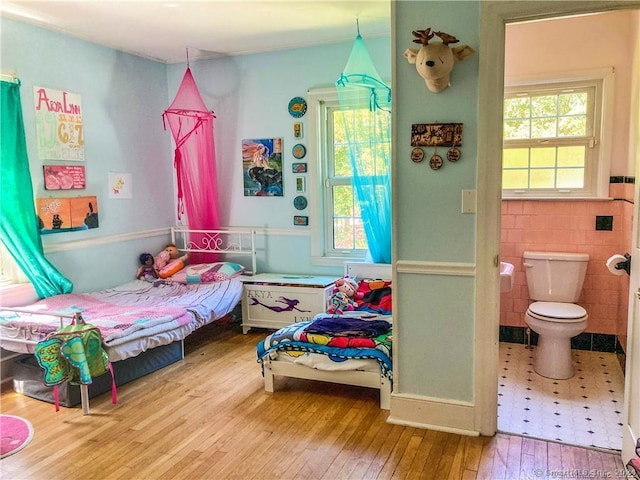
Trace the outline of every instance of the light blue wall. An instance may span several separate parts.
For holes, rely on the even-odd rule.
[[[308,115],[296,120],[288,112],[288,102],[295,96],[305,97],[308,89],[333,86],[345,66],[353,44],[349,42],[189,63],[190,67],[205,102],[215,113],[215,133],[221,220],[223,225],[239,227],[255,227],[270,230],[268,237],[258,236],[258,270],[291,273],[342,274],[342,268],[313,266],[310,262],[310,237],[308,228],[293,227],[293,215],[309,215],[308,210],[300,212],[293,207],[293,198],[298,195],[295,191],[295,176],[291,171],[291,163],[302,161],[309,163],[318,161],[308,155],[303,160],[295,160],[290,152],[295,143],[309,144],[308,130],[302,140],[293,138],[293,123],[299,121],[308,126]],[[284,197],[244,197],[243,190],[241,144],[243,139],[283,137],[283,151]],[[390,38],[366,39],[366,32],[362,31],[367,47],[382,78],[390,80]],[[186,64],[168,66],[168,90],[171,97],[175,94],[184,73]],[[320,220],[310,216],[310,223]]]
[[[449,88],[437,94],[430,92],[416,70],[402,55],[406,48],[415,48],[412,31],[429,27],[455,36],[461,41],[455,46],[466,44],[477,50],[479,42],[479,2],[431,1],[427,2],[395,1],[395,51],[394,106],[395,116],[394,159],[395,165],[394,218],[396,225],[394,236],[394,261],[418,264],[422,262],[455,263],[473,263],[475,259],[475,214],[461,214],[461,190],[475,188],[477,126],[478,53],[455,65]],[[396,288],[397,307],[394,313],[398,342],[394,366],[399,375],[394,390],[403,393],[466,401],[473,401],[474,301],[474,277],[399,273]],[[464,123],[462,158],[456,163],[446,162],[446,148],[437,151],[445,160],[444,166],[436,172],[429,167],[428,160],[434,152],[432,148],[425,148],[425,161],[417,164],[411,161],[410,131],[413,123]]]
[[[168,238],[160,237],[123,241],[109,236],[141,232],[175,225],[172,140],[169,132],[163,130],[162,113],[174,97],[185,70],[185,64],[167,65],[124,53],[30,25],[0,17],[2,48],[1,66],[3,71],[16,71],[22,82],[21,92],[31,172],[36,196],[50,196],[43,186],[42,161],[37,158],[33,98],[34,84],[81,94],[85,138],[86,189],[53,196],[98,195],[100,227],[95,230],[42,236],[47,256],[74,284],[76,293],[103,288],[130,280],[137,269],[137,256],[145,250],[156,254]],[[332,86],[346,63],[352,46],[350,41],[338,44],[196,62],[191,62],[190,67],[205,102],[216,114],[215,131],[221,219],[221,226],[255,227],[269,233],[257,237],[258,270],[291,273],[342,274],[342,268],[313,266],[310,262],[310,233],[308,228],[293,227],[292,220],[295,214],[306,214],[293,209],[294,176],[291,172],[294,120],[286,109],[293,96],[305,96],[308,88]],[[242,138],[284,137],[284,197],[244,197],[241,158]],[[133,173],[134,200],[109,200],[107,180],[108,171]],[[366,32],[361,32],[382,77],[390,79],[390,38],[366,39]],[[82,246],[83,240],[104,239],[108,242],[98,246]],[[61,245],[75,242],[70,250]],[[306,156],[307,163],[317,160]]]
[[[54,32],[0,17],[1,35],[1,66],[3,71],[14,71],[22,81],[21,95],[30,167],[36,197],[43,196],[67,197],[97,195],[100,227],[94,230],[43,235],[44,248],[56,250],[46,256],[74,283],[77,292],[106,287],[129,280],[135,275],[139,254],[143,251],[158,252],[167,239],[157,238],[142,242],[121,242],[85,248],[79,245],[68,251],[61,244],[172,226],[174,222],[172,172],[173,168],[170,152],[170,133],[163,131],[161,115],[167,103],[166,65],[86,42]],[[33,86],[41,86],[81,94],[85,143],[86,189],[55,193],[44,190],[42,162],[38,157],[35,131]],[[127,172],[133,175],[133,200],[113,200],[108,198],[108,172]]]

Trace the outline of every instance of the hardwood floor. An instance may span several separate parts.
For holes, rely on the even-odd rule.
[[[82,417],[80,408],[62,408],[57,414],[52,405],[4,390],[0,398],[1,412],[25,417],[34,425],[35,437],[25,449],[0,461],[0,476],[4,479],[199,479],[392,479],[399,478],[450,479],[482,479],[615,478],[622,469],[620,455],[502,434],[491,437],[474,437],[386,424],[387,411],[380,410],[376,390],[292,379],[276,379],[276,394],[264,393],[260,367],[255,358],[255,346],[265,333],[239,334],[229,327],[219,328],[206,327],[188,338],[184,360],[118,388],[119,404],[111,405],[109,393],[91,400],[91,415]]]

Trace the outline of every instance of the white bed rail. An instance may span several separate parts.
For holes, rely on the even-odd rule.
[[[205,230],[191,229],[187,227],[171,227],[171,237],[172,241],[180,251],[199,253],[223,254],[237,256],[250,256],[251,269],[246,269],[245,274],[250,275],[256,274],[256,263],[255,230],[251,229],[215,230]],[[199,238],[197,242],[193,242],[191,234]]]

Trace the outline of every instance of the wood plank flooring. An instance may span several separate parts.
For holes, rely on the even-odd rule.
[[[52,405],[4,390],[0,398],[1,412],[25,417],[34,425],[35,436],[24,450],[0,460],[0,478],[7,480],[38,479],[239,479],[430,479],[438,480],[583,478],[615,478],[622,468],[620,455],[515,436],[473,437],[387,424],[387,411],[380,410],[376,390],[301,380],[276,378],[276,393],[264,393],[260,367],[255,358],[255,346],[265,333],[240,334],[231,327],[208,326],[188,338],[184,360],[118,388],[118,405],[111,405],[109,393],[91,400],[91,415],[82,417],[80,408],[62,408],[57,414]]]

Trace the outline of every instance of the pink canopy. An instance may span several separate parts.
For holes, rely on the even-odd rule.
[[[214,113],[208,110],[200,94],[190,69],[188,66],[173,102],[163,114],[163,121],[169,125],[176,146],[174,164],[176,170],[177,190],[177,212],[179,221],[186,214],[190,230],[217,229],[219,225],[216,164],[213,128]],[[190,258],[193,263],[216,260],[211,255],[193,253]],[[201,236],[192,234],[189,240],[197,245],[203,245]]]

